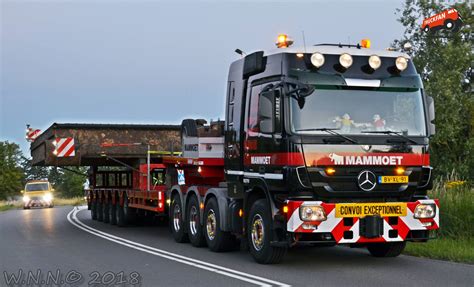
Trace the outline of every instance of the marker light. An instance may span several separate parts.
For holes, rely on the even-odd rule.
[[[398,175],[403,175],[405,172],[405,168],[401,167],[397,167],[395,170],[395,173]]]
[[[418,204],[415,209],[414,214],[414,218],[419,219],[427,219],[434,218],[436,214],[436,209],[434,204]]]
[[[243,209],[239,209],[239,217],[243,217]]]
[[[299,58],[303,58],[304,56],[304,54],[302,53],[298,53],[295,55]]]
[[[340,65],[345,68],[347,69],[348,68],[352,65],[353,61],[352,56],[346,53],[343,53],[339,58]]]
[[[407,68],[408,64],[408,59],[404,57],[398,57],[396,60],[395,65],[396,63],[396,67],[399,71],[403,71]]]
[[[362,39],[361,42],[361,46],[364,48],[370,48],[371,45],[371,41],[368,39]]]
[[[327,218],[324,210],[322,206],[318,205],[302,204],[299,209],[300,219],[303,221],[325,221]]]
[[[322,67],[320,66],[324,65],[325,59],[324,55],[320,53],[313,53],[311,57],[311,63],[317,68]]]
[[[292,40],[285,34],[280,34],[279,36],[278,34],[276,45],[279,48],[286,48],[292,45],[293,44],[293,40]]]
[[[334,168],[328,167],[330,168],[326,168],[325,170],[325,173],[328,175],[334,175],[336,171]]]
[[[283,213],[288,213],[289,209],[290,208],[286,205],[284,205],[283,208]]]
[[[381,61],[380,57],[376,55],[373,55],[369,57],[369,66],[374,70],[378,69],[381,65]]]

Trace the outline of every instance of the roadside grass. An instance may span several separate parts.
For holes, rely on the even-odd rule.
[[[429,193],[430,198],[437,198],[440,202],[440,222],[439,237],[426,243],[409,243],[404,253],[411,255],[474,264],[474,187],[467,182],[461,181],[452,175],[448,178],[436,181],[433,188]]]
[[[74,206],[83,205],[86,203],[83,197],[74,197],[72,198],[55,198],[54,201],[54,205],[57,206],[61,206],[70,205]],[[0,201],[0,212],[12,209],[19,209],[23,208],[23,203],[20,199],[16,201]]]

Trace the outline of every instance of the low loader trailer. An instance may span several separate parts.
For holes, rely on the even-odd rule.
[[[290,48],[291,41],[284,35],[280,35],[275,51],[258,51],[247,55],[231,64],[227,83],[225,119],[210,122],[200,119],[185,119],[180,126],[156,126],[153,135],[145,135],[143,131],[131,137],[117,126],[113,133],[116,139],[105,145],[93,131],[88,136],[99,139],[88,156],[79,149],[71,159],[62,163],[49,154],[35,160],[35,146],[41,146],[47,138],[41,136],[32,144],[34,162],[47,165],[88,165],[91,188],[88,192],[88,204],[93,219],[123,226],[144,215],[168,217],[172,235],[177,242],[189,242],[195,246],[205,246],[216,252],[229,250],[239,246],[247,248],[257,262],[267,264],[280,262],[289,248],[295,245],[348,245],[352,247],[365,247],[375,257],[395,257],[402,252],[407,242],[425,242],[434,237],[439,226],[439,201],[428,197],[427,192],[432,187],[432,168],[429,161],[429,139],[435,132],[433,99],[424,93],[422,81],[408,55],[399,52],[369,49],[366,45],[326,44],[300,48]],[[72,128],[61,135],[80,139]],[[49,142],[58,142],[50,131]]]

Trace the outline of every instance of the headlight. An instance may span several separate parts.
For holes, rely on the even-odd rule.
[[[303,204],[299,209],[300,217],[301,220],[306,221],[325,221],[326,219],[326,215],[324,210],[322,206],[316,205],[307,205]]]
[[[346,53],[343,53],[339,58],[340,65],[347,69],[348,68],[352,65],[353,61],[353,60],[352,56]]]
[[[53,197],[51,193],[48,193],[43,196],[43,200],[49,202],[53,199]]]
[[[436,214],[436,208],[435,204],[420,204],[416,206],[414,213],[414,218],[419,219],[427,219],[434,218]]]
[[[30,197],[25,195],[24,197],[23,195],[23,202],[26,203],[30,201]]]
[[[311,57],[311,62],[314,66],[318,68],[324,65],[325,59],[324,55],[320,53],[313,53]]]
[[[369,66],[374,70],[378,69],[381,65],[381,61],[380,57],[376,55],[373,55],[369,57]]]
[[[407,67],[408,63],[408,59],[404,57],[398,57],[396,60],[395,65],[396,63],[396,68],[400,71],[404,71]]]

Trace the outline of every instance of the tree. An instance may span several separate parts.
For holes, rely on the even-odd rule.
[[[435,101],[436,115],[435,121],[437,132],[431,142],[431,155],[432,163],[438,175],[446,175],[454,171],[465,178],[474,179],[474,129],[474,102],[471,91],[465,88],[466,75],[474,59],[472,51],[472,38],[473,26],[472,7],[466,2],[453,5],[460,13],[465,24],[458,32],[448,31],[442,31],[425,33],[421,29],[421,21],[448,8],[445,4],[434,1],[424,1],[406,0],[403,10],[399,10],[400,16],[399,21],[405,28],[403,38],[394,42],[393,47],[402,48],[405,43],[409,42],[413,48],[409,53],[425,84],[425,93],[433,97]]]
[[[23,171],[25,175],[25,181],[34,180],[48,179],[49,172],[49,168],[47,167],[37,166],[33,166],[32,163],[31,159],[30,159],[23,156],[21,158],[21,164]]]
[[[55,187],[62,196],[67,198],[79,196],[83,196],[84,194],[83,184],[84,184],[87,177],[86,174],[86,167],[73,167],[61,170],[58,182],[56,183]]]
[[[20,161],[22,157],[21,151],[18,145],[7,141],[0,141],[0,199],[6,199],[11,196],[20,195],[20,189],[21,191],[23,186],[24,180],[24,174],[22,169],[20,165]]]

